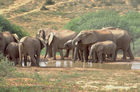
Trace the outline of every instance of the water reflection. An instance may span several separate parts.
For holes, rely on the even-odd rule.
[[[140,63],[135,63],[134,64],[132,63],[127,62],[129,63],[126,62],[126,64],[120,64],[116,63],[118,64],[113,63],[109,64],[110,63],[102,63],[104,64],[99,63],[85,62],[75,62],[75,63],[72,61],[67,60],[63,61],[52,61],[44,62],[44,61],[39,63],[40,67],[63,67],[61,68],[65,67],[63,68],[69,67],[70,68],[74,67],[81,68],[90,68],[105,69],[121,69],[125,70],[132,69],[140,69]]]
[[[68,62],[70,63],[70,67],[73,67],[73,62],[72,61]]]
[[[67,61],[64,61],[64,67],[67,67]]]
[[[138,62],[136,62],[132,64],[131,69],[134,69],[132,70],[136,69],[140,69],[140,63]]]
[[[60,61],[56,61],[56,67],[61,67],[61,62]]]

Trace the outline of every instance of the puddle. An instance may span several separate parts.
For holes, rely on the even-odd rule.
[[[132,63],[131,69],[133,70],[140,69],[140,62],[134,62],[136,63]]]
[[[78,62],[78,61],[74,63],[74,62],[70,60],[58,61],[60,60],[56,61],[50,61],[46,62],[42,61],[39,63],[40,67],[49,67],[56,68],[54,67],[59,68],[90,68],[105,69],[120,69],[127,70],[140,68],[140,62],[139,64],[137,63],[134,64],[132,63],[120,64],[122,63],[118,64],[113,63],[115,64],[111,63],[112,64],[106,63],[104,63],[100,64],[102,63],[98,63],[86,62],[88,63],[82,62]]]

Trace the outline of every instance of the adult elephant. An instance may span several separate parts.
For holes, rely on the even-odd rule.
[[[63,49],[65,49],[64,43],[65,44],[68,40],[72,40],[77,34],[76,32],[69,30],[60,30],[58,31],[54,33],[55,32],[50,33],[48,37],[45,39],[48,41],[48,45],[51,46],[52,46],[53,56],[54,61],[56,58],[56,52],[59,51],[60,53],[61,59],[64,59],[63,54]]]
[[[114,42],[115,42],[115,39],[113,35],[110,31],[106,30],[94,30],[96,31],[92,30],[88,31],[87,30],[85,31],[81,31],[73,40],[73,45],[77,45],[75,44],[78,43],[80,41],[82,45],[87,45],[85,47],[84,54],[85,52],[84,58],[85,56],[85,61],[88,61],[88,55],[89,51],[88,50],[89,46],[90,46],[95,43],[98,42],[103,41],[110,40]]]
[[[33,63],[37,66],[39,66],[40,57],[40,53],[43,48],[44,48],[45,44],[44,40],[41,38],[30,37],[26,36],[27,37],[23,37],[20,41],[19,46],[19,51],[20,65],[22,62],[22,58],[24,55],[25,59],[27,59],[27,57],[28,55],[31,59],[32,63]],[[28,62],[25,60],[24,63],[26,66],[27,64],[26,63]]]
[[[37,33],[37,37],[38,36],[45,40],[45,38],[47,38],[51,32],[55,32],[53,33],[58,32],[56,30],[48,28],[44,28],[46,29],[39,29]],[[52,57],[52,49],[51,45],[46,44],[46,51],[45,58],[48,52],[48,57]]]
[[[131,35],[130,36],[130,32],[129,34],[126,30],[123,30],[119,28],[108,27],[106,28],[101,29],[103,30],[107,30],[111,32],[112,32],[112,33],[114,36],[116,40],[117,49],[116,50],[116,55],[115,53],[116,56],[114,57],[117,57],[117,51],[121,49],[122,51],[123,49],[123,59],[126,59],[127,52],[128,54],[128,55],[132,61],[134,58],[134,57],[131,50],[130,45],[130,43],[133,39]]]
[[[5,31],[7,32],[0,32],[0,52],[4,54],[5,56],[6,52],[5,54],[6,48],[10,42],[18,42],[19,40],[17,35],[15,34],[10,34],[12,33]]]

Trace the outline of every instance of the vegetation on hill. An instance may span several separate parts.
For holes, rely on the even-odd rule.
[[[120,28],[126,30],[132,34],[136,42],[137,42],[136,46],[137,48],[135,49],[138,49],[138,47],[140,43],[140,42],[136,40],[140,38],[140,13],[133,11],[123,14],[125,15],[120,15],[118,12],[114,11],[96,11],[98,12],[94,12],[88,13],[80,17],[75,18],[73,19],[64,26],[65,29],[68,29],[79,32],[82,30],[99,29],[103,28],[104,27],[115,27]],[[138,51],[134,53],[137,55],[139,55],[139,51]]]
[[[4,32],[5,31],[9,31],[11,33],[16,33],[19,37],[20,38],[26,35],[27,35],[27,33],[22,27],[18,26],[15,24],[13,24],[8,20],[1,15],[0,16],[0,31]]]
[[[76,18],[73,19],[68,23],[64,26],[64,28],[72,30],[79,32],[82,30],[96,29],[100,29],[104,27],[115,27],[123,29],[128,31],[133,34],[134,38],[139,38],[140,36],[139,31],[140,33],[140,21],[139,23],[140,19],[140,13],[132,11],[127,13],[122,16],[117,12],[115,11],[100,11],[96,12],[88,13],[83,16]]]

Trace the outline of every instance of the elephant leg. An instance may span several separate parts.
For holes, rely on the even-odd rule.
[[[27,56],[28,55],[24,56],[24,66],[27,66]]]
[[[98,60],[98,56],[97,52],[94,52],[94,59],[93,59],[95,63],[97,63],[99,59]]]
[[[88,48],[86,47],[84,51],[84,59],[86,63],[88,60]]]
[[[106,61],[106,54],[103,53],[102,56],[102,60],[105,61]]]
[[[62,49],[59,49],[60,57],[61,55],[61,60],[64,60],[63,51]]]
[[[30,57],[33,64],[33,65],[38,66],[35,58],[35,55],[31,54],[29,54]]]
[[[64,57],[68,57],[69,55],[70,49],[66,49],[66,52]]]
[[[79,62],[80,61],[82,56],[80,51],[79,49],[77,53],[78,57]]]
[[[53,60],[56,60],[56,54],[57,50],[54,48],[52,49],[53,53]]]
[[[116,61],[115,55],[115,51],[114,51],[111,56],[111,61]]]
[[[117,53],[119,49],[116,49],[115,52],[114,59],[116,62],[117,54]]]
[[[40,51],[37,52],[36,61],[36,62],[39,67],[40,57]]]
[[[102,62],[103,58],[102,60],[102,54],[104,53],[98,52],[97,57],[98,55],[99,62],[102,63],[103,61]]]
[[[80,58],[81,56],[81,62],[84,62],[84,51],[82,50],[79,52],[81,53]]]
[[[130,58],[130,60],[134,60],[134,57],[131,50],[130,46],[129,45],[128,51],[127,51]]]
[[[46,58],[47,55],[49,50],[48,51],[48,46],[46,44],[46,50],[44,58]]]
[[[48,48],[48,56],[50,59],[53,55],[52,51],[52,49],[53,51],[52,46],[47,46]]]
[[[126,58],[127,50],[125,49],[123,49],[123,59],[126,60]]]
[[[75,62],[77,59],[78,48],[76,46],[74,49],[74,57],[73,61]]]
[[[74,49],[72,49],[72,59],[74,59]],[[79,56],[79,53],[78,54]]]

